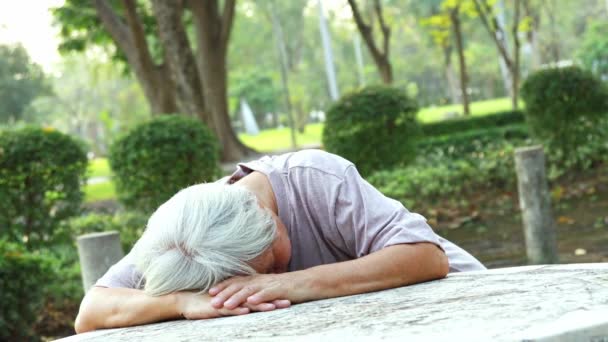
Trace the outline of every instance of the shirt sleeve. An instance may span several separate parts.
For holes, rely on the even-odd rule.
[[[400,202],[385,196],[361,177],[355,167],[351,166],[345,172],[345,176],[338,193],[336,203],[334,208],[337,228],[345,243],[350,255],[361,257],[393,245],[425,242],[429,242],[441,247],[438,237],[427,223],[425,218],[418,214],[409,212]]]
[[[133,253],[129,253],[117,263],[110,267],[110,269],[96,282],[95,286],[113,288],[141,288],[141,282],[142,276],[140,272],[136,270],[133,260]]]

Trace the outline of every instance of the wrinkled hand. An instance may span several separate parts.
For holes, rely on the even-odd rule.
[[[230,316],[247,314],[251,312],[260,311],[271,311],[279,308],[288,307],[282,301],[267,302],[263,302],[256,304],[243,303],[243,305],[238,305],[232,308],[226,308],[224,307],[216,308],[211,305],[212,297],[206,294],[201,294],[197,292],[191,292],[185,291],[176,293],[177,295],[177,304],[180,314],[185,318],[191,320],[214,318],[225,316]]]
[[[232,310],[244,305],[260,305],[263,303],[274,303],[277,308],[282,308],[289,307],[292,301],[298,301],[299,295],[297,290],[298,284],[297,276],[294,271],[289,273],[273,274],[259,274],[248,276],[239,276],[228,279],[216,285],[208,291],[213,298],[210,303],[214,308],[219,309],[223,308]]]

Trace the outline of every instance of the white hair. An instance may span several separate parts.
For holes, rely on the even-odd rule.
[[[255,194],[244,188],[239,186],[210,183],[196,185],[183,189],[158,208],[150,218],[145,231],[134,247],[136,268],[143,274],[144,290],[149,295],[161,295],[182,290],[195,290],[206,291],[217,283],[229,277],[240,274],[254,274],[254,270],[247,262],[262,254],[273,242],[276,232],[275,223],[269,211],[260,207]]]

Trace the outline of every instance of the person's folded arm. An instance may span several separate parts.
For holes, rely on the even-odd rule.
[[[400,244],[387,247],[358,259],[313,267],[305,270],[280,274],[264,274],[232,278],[213,287],[210,292],[214,297],[211,303],[217,308],[234,308],[244,303],[256,304],[277,299],[287,299],[294,303],[364,293],[444,278],[449,270],[448,260],[444,252],[437,245],[430,243],[416,243],[414,244]]]
[[[76,333],[81,333],[99,329],[125,327],[157,322],[176,319],[203,319],[224,316],[246,314],[252,311],[265,311],[287,307],[291,304],[286,301],[275,301],[271,303],[263,303],[255,305],[246,305],[230,309],[225,308],[219,309],[213,308],[210,303],[211,298],[204,293],[184,291],[161,296],[149,296],[139,289],[94,287],[86,294],[81,304],[75,324]]]

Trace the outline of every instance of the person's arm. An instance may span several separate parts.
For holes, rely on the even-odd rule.
[[[223,316],[247,314],[252,311],[265,311],[287,307],[291,304],[286,301],[275,301],[271,303],[263,303],[256,305],[248,305],[229,309],[225,308],[219,309],[213,308],[210,303],[210,296],[196,292],[178,292],[167,295],[154,297],[146,294],[141,290],[126,288],[115,288],[93,287],[86,295],[81,304],[75,324],[76,333],[81,333],[98,329],[124,327],[177,319],[203,319]]]
[[[244,303],[255,304],[280,299],[287,299],[294,303],[370,292],[443,278],[447,275],[449,269],[447,257],[443,251],[432,243],[419,243],[415,244],[403,244],[391,246],[357,259],[338,263],[322,265],[299,271],[280,274],[257,275],[231,278],[213,287],[209,292],[214,297],[211,302],[215,308],[235,308]]]

